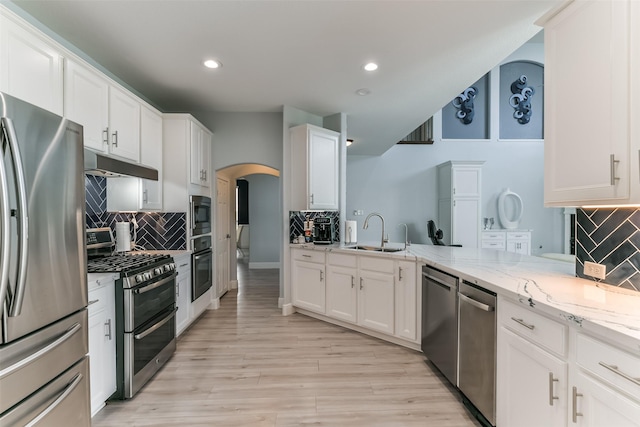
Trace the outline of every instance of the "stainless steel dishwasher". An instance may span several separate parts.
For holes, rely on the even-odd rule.
[[[477,409],[490,424],[495,426],[495,400],[496,378],[495,372],[496,362],[496,294],[467,282],[463,281],[459,288],[459,358],[458,387],[466,399],[462,399],[465,404],[472,403],[471,410]]]
[[[421,348],[426,356],[444,375],[453,385],[457,385],[458,326],[458,308],[457,297],[459,278],[428,266],[423,266],[422,273],[422,325]]]

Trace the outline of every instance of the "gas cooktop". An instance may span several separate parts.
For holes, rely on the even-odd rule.
[[[99,258],[89,259],[88,264],[88,273],[106,273],[110,272],[127,273],[134,273],[139,270],[143,270],[155,266],[172,262],[170,255],[156,254],[143,254],[130,253],[126,254],[118,254]]]

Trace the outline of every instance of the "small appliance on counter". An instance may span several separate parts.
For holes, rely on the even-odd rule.
[[[334,220],[330,217],[316,217],[314,221],[313,232],[313,242],[316,244],[332,244],[335,230]]]

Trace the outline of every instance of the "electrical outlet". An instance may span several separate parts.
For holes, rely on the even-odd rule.
[[[364,214],[363,211],[364,210],[354,210],[353,213],[354,216],[362,216]]]
[[[600,279],[605,279],[606,273],[606,266],[604,265],[585,261],[584,266],[584,274],[593,277]]]

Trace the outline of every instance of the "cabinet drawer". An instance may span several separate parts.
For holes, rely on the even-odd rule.
[[[293,250],[293,256],[295,260],[324,264],[325,260],[325,253],[323,252],[308,250]]]
[[[502,299],[499,303],[498,309],[500,321],[504,326],[512,330],[530,341],[539,345],[561,356],[566,356],[567,350],[567,339],[568,327],[562,324],[510,301]]]
[[[108,298],[107,292],[112,288],[105,286],[99,286],[101,287],[93,288],[88,294],[88,316],[91,317],[96,314],[106,309]]]
[[[613,385],[635,397],[640,402],[640,357],[626,352],[587,335],[577,332],[576,335],[576,360],[577,364],[586,370],[604,379]]]
[[[505,239],[505,232],[493,232],[483,231],[482,234],[482,239],[483,241],[488,240],[496,240],[500,241]]]
[[[504,250],[505,248],[505,242],[503,241],[495,241],[487,240],[483,239],[481,243],[482,247],[483,248],[496,249],[500,249]]]
[[[530,233],[526,232],[508,232],[507,235],[507,240],[529,240],[530,238]]]
[[[380,257],[374,257],[360,256],[360,269],[366,270],[393,274],[395,270],[394,267],[394,262],[393,260],[378,258]]]
[[[356,256],[352,255],[340,254],[336,254],[330,253],[327,257],[328,264],[332,266],[340,266],[353,268],[357,268],[357,260]]]

